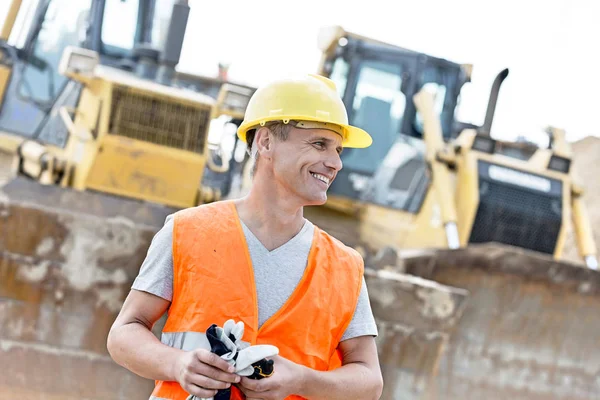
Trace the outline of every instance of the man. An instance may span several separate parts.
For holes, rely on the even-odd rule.
[[[368,147],[371,143],[371,137],[363,130],[348,125],[346,110],[331,80],[312,75],[302,79],[277,81],[258,89],[250,101],[238,136],[247,142],[256,164],[252,188],[247,196],[239,200],[219,202],[183,210],[171,216],[152,242],[146,259],[127,299],[109,334],[108,348],[115,361],[139,375],[157,381],[151,399],[185,399],[189,393],[201,398],[214,396],[218,390],[232,386],[232,399],[273,399],[296,398],[321,399],[378,399],[381,393],[382,381],[374,338],[377,334],[363,277],[363,263],[359,254],[320,230],[303,217],[303,206],[322,205],[327,199],[326,191],[342,166],[340,155],[343,147]],[[226,362],[207,350],[204,332],[213,323],[221,326],[228,319],[245,322],[244,340],[252,344],[270,344],[279,348],[279,355],[274,358],[274,375],[259,381],[238,377]],[[150,331],[151,327],[168,308],[169,314],[160,343]]]

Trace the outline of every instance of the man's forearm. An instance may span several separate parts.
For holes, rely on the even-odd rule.
[[[307,368],[304,371],[304,381],[302,387],[302,393],[297,394],[311,400],[346,400],[351,398],[358,399],[379,399],[382,388],[382,382],[379,374],[374,373],[367,365],[358,363],[350,363],[332,371],[318,371]]]
[[[175,380],[173,368],[176,359],[183,351],[162,344],[147,327],[140,323],[133,322],[115,328],[110,332],[107,345],[109,352],[112,357],[118,364],[143,377],[154,380],[171,381]]]

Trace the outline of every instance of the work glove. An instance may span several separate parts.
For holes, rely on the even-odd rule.
[[[247,342],[241,340],[244,333],[244,325],[241,321],[237,323],[230,319],[224,324],[223,328],[219,327],[215,324],[211,325],[206,331],[206,335],[211,346],[211,352],[215,353],[225,360],[231,365],[235,366],[235,374],[253,379],[261,379],[271,376],[273,372],[273,360],[266,360],[267,357],[271,357],[278,354],[279,351],[277,347],[270,345],[256,345],[252,346]],[[231,389],[223,389],[218,391],[214,398],[206,399],[200,399],[193,395],[188,396],[187,400],[230,400]]]

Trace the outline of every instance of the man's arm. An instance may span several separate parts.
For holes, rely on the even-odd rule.
[[[379,399],[383,389],[383,382],[374,338],[370,336],[363,336],[340,342],[339,346],[343,357],[343,366],[333,371],[321,372],[309,369],[306,373],[302,392],[300,395],[309,399],[326,399],[330,400],[345,399]]]
[[[107,348],[115,362],[141,376],[153,380],[176,381],[189,393],[202,398],[213,397],[216,393],[216,389],[223,389],[238,381],[237,375],[233,374],[228,363],[214,354],[204,349],[200,349],[188,352],[170,347],[160,342],[151,331],[153,325],[163,314],[169,306],[170,302],[157,296],[142,291],[132,290],[126,300],[108,335]]]
[[[274,373],[271,377],[256,381],[242,377],[241,388],[248,398],[254,398],[268,400],[281,399],[294,394],[313,400],[379,399],[383,389],[383,383],[374,338],[370,336],[363,336],[340,342],[339,346],[343,357],[343,366],[332,371],[323,372],[310,369],[280,357],[275,358]]]
[[[183,351],[162,344],[151,331],[153,325],[164,313],[170,305],[169,301],[149,293],[136,290],[132,290],[126,300],[108,335],[107,347],[113,359],[120,365],[145,378],[169,381],[173,380],[172,366],[175,360]]]

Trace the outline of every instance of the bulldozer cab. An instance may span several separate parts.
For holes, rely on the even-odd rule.
[[[149,2],[133,0],[124,1],[102,0],[84,0],[75,2],[63,0],[39,0],[21,4],[16,23],[20,29],[14,31],[2,44],[4,52],[4,65],[11,67],[11,75],[8,80],[0,111],[0,131],[30,138],[34,137],[45,143],[63,147],[68,134],[65,126],[59,121],[51,122],[51,110],[60,106],[76,107],[81,91],[81,84],[71,81],[59,72],[59,63],[67,46],[81,47],[96,51],[99,55],[101,64],[106,65],[127,67],[125,60],[130,59],[135,44],[152,37],[150,27],[159,14],[154,13]],[[117,32],[108,28],[103,22],[118,20],[122,28]]]
[[[591,398],[598,392],[597,368],[584,365],[590,360],[585,349],[594,346],[576,329],[597,325],[594,309],[599,306],[596,249],[571,165],[571,155],[563,132],[553,131],[551,147],[543,148],[527,143],[511,143],[493,139],[489,134],[499,88],[508,71],[501,71],[493,85],[483,127],[460,123],[455,117],[460,91],[470,79],[470,67],[439,59],[337,29],[327,30],[323,34],[321,73],[335,80],[349,114],[349,121],[373,135],[373,145],[366,149],[346,149],[342,155],[343,167],[330,188],[326,207],[308,207],[303,215],[364,255],[366,280],[379,332],[377,343],[385,384],[382,399],[426,399],[509,398],[530,399]],[[579,251],[588,268],[561,260],[569,216],[573,219]]]
[[[82,190],[91,189],[173,206],[189,206],[219,198],[230,165],[219,156],[219,146],[208,146],[208,134],[216,117],[225,117],[226,122],[241,120],[253,88],[229,82],[222,77],[214,78],[181,73],[174,68],[178,64],[190,8],[187,1],[89,0],[74,3],[63,0],[34,1],[26,3],[14,0],[11,7],[12,16],[3,32],[3,61],[0,88],[5,87],[0,106],[0,148],[11,153],[19,153],[24,142],[33,141],[48,148],[33,146],[35,155],[49,151],[60,161],[53,162],[52,182]],[[174,186],[164,182],[164,177],[171,176],[162,166],[173,165],[173,159],[186,161],[188,173]],[[32,171],[20,171],[37,180],[42,166],[35,166]],[[129,140],[128,150],[124,150],[124,137]],[[210,186],[212,181],[216,181],[216,191]],[[185,194],[174,194],[184,187]],[[137,154],[147,155],[144,162]],[[83,130],[85,139],[78,139]]]
[[[63,0],[34,0],[27,2],[12,0],[15,18],[5,26],[5,37],[0,38],[0,73],[0,114],[0,132],[38,140],[43,143],[63,147],[68,137],[67,130],[55,111],[62,107],[75,108],[80,100],[82,85],[59,72],[59,65],[66,48],[71,46],[92,50],[98,54],[100,65],[112,67],[167,86],[187,89],[207,95],[216,101],[218,109],[214,116],[229,115],[233,119],[242,119],[247,102],[254,88],[229,82],[225,79],[199,76],[175,71],[174,67],[178,60],[173,60],[174,48],[181,47],[182,43],[167,43],[173,8],[178,3],[188,8],[187,3],[174,0],[149,1],[133,0],[85,0],[74,2]],[[185,20],[180,29],[185,30]],[[166,64],[171,68],[160,68]]]
[[[399,207],[406,210],[414,210],[423,196],[427,181],[423,141],[423,121],[412,100],[413,96],[423,88],[436,93],[436,111],[440,116],[444,138],[452,138],[456,133],[455,113],[461,88],[468,80],[462,65],[413,51],[347,35],[339,40],[335,48],[324,60],[321,73],[330,77],[336,84],[346,106],[350,123],[366,130],[374,137],[373,145],[366,149],[346,149],[341,157],[344,165],[329,190],[334,204],[336,197],[359,200],[386,156],[391,151],[397,156],[391,158],[402,165],[397,171],[392,184],[396,189],[406,192],[399,196],[406,200]]]

